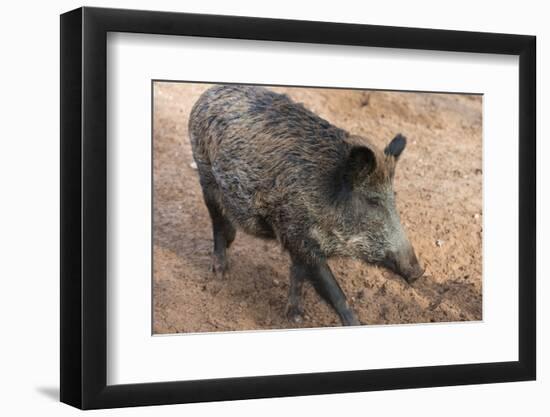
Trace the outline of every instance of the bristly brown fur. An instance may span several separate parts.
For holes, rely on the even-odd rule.
[[[382,262],[389,253],[408,243],[395,209],[393,187],[393,176],[397,158],[384,153],[365,138],[353,135],[323,119],[290,98],[261,87],[234,85],[220,85],[211,88],[202,94],[192,109],[189,120],[189,131],[194,157],[197,164],[205,201],[212,217],[215,236],[221,236],[215,245],[215,268],[224,269],[225,248],[235,238],[235,227],[260,238],[276,238],[296,262],[314,266],[332,256],[348,256],[360,258],[368,262]]]
[[[295,247],[306,255],[322,256],[317,243],[309,235],[312,228],[333,230],[341,220],[335,198],[350,198],[345,192],[346,185],[341,183],[350,150],[354,145],[367,146],[375,153],[376,167],[364,185],[376,190],[390,186],[393,163],[377,148],[364,138],[353,136],[316,115],[300,104],[294,103],[285,95],[276,94],[264,88],[248,86],[216,86],[205,92],[192,109],[189,126],[193,150],[203,186],[215,199],[233,224],[251,234],[263,237],[277,237],[285,248]]]

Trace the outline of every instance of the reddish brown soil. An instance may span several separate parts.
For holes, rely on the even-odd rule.
[[[272,88],[304,104],[322,117],[347,130],[368,137],[382,148],[398,131],[408,137],[408,144],[398,166],[395,183],[401,217],[420,260],[427,269],[425,276],[411,286],[389,271],[348,259],[332,259],[330,264],[360,321],[366,324],[384,324],[482,320],[482,97],[473,95],[464,95],[290,88]],[[285,315],[288,287],[289,260],[275,242],[266,242],[239,232],[229,252],[230,270],[224,281],[217,281],[210,270],[212,242],[210,219],[204,204],[188,138],[187,125],[190,108],[208,84],[154,83],[154,333],[202,332],[303,327],[340,326],[337,315],[322,301],[310,285],[305,288],[305,321],[299,325],[289,322]]]

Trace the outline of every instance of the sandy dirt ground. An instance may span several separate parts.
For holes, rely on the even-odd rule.
[[[333,259],[329,262],[353,309],[363,324],[394,324],[482,320],[482,96],[466,95],[272,87],[274,91],[283,92],[337,126],[369,138],[382,148],[399,132],[408,138],[407,148],[400,159],[395,180],[398,210],[421,263],[426,267],[425,275],[411,286],[390,271],[348,259]],[[202,197],[197,172],[194,168],[187,128],[188,116],[194,102],[209,85],[197,84],[157,82],[153,86],[154,112],[153,129],[154,165],[153,330],[154,334],[310,327],[340,326],[339,318],[319,297],[311,285],[305,285],[304,298],[305,320],[300,324],[288,322],[285,313],[288,290],[289,258],[275,242],[264,241],[240,232],[229,251],[230,270],[223,281],[218,281],[211,272],[212,235],[210,219]]]

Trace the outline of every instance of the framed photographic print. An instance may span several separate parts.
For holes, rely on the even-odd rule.
[[[129,10],[82,8],[61,15],[61,401],[85,409],[531,380],[536,376],[535,257],[536,250],[535,37],[531,36]]]

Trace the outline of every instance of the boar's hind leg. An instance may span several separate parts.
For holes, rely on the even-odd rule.
[[[204,192],[204,197],[211,219],[212,223],[214,246],[212,264],[212,269],[217,278],[222,279],[227,269],[227,263],[226,250],[231,244],[235,238],[236,232],[234,227],[223,213],[216,200],[209,192]]]
[[[296,323],[300,323],[303,319],[302,296],[303,283],[309,272],[307,267],[303,264],[293,261],[290,270],[290,277],[289,298],[287,310],[287,315],[288,319]]]
[[[340,317],[343,324],[346,325],[360,325],[360,323],[348,305],[346,297],[325,260],[321,260],[314,265],[309,267],[311,272],[310,278],[316,290],[336,311]]]

